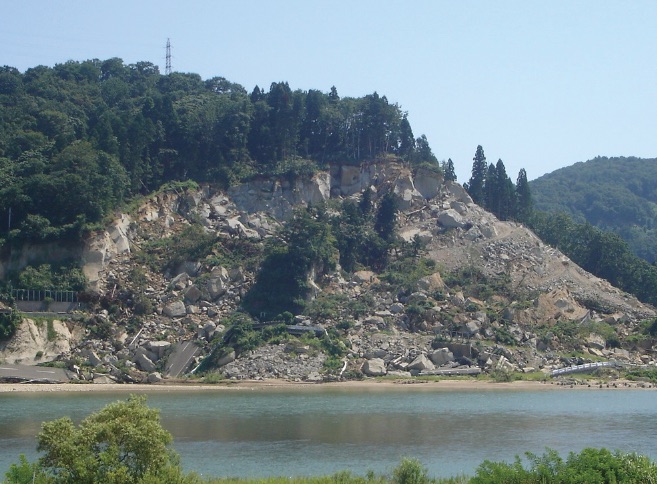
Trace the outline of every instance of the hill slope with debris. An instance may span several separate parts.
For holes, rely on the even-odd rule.
[[[557,250],[547,246],[521,224],[500,221],[474,203],[460,185],[443,181],[441,174],[422,168],[412,171],[401,164],[388,162],[359,166],[337,166],[308,178],[260,178],[226,191],[205,187],[197,190],[178,188],[153,195],[132,212],[119,215],[107,230],[93,235],[78,252],[90,287],[83,314],[65,325],[52,325],[55,335],[32,337],[35,325],[24,321],[14,339],[0,347],[0,359],[34,365],[50,358],[75,371],[78,378],[102,381],[158,381],[202,372],[215,378],[246,379],[281,378],[298,381],[319,381],[376,376],[477,374],[483,372],[542,371],[590,361],[612,360],[635,364],[654,364],[653,341],[645,322],[656,316],[655,310],[582,270]],[[245,319],[239,310],[259,271],[263,245],[300,206],[329,204],[349,198],[357,200],[366,188],[372,189],[375,201],[393,191],[399,199],[398,228],[403,247],[415,247],[416,259],[396,274],[361,269],[349,274],[339,268],[321,276],[308,275],[314,289],[309,310],[290,319],[285,326]],[[258,341],[251,346],[235,345],[237,336]],[[65,340],[67,344],[53,345],[53,340]]]

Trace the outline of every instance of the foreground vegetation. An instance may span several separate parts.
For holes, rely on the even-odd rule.
[[[399,465],[388,475],[377,475],[370,471],[361,476],[345,471],[328,476],[315,477],[248,479],[222,478],[204,479],[193,473],[184,473],[177,455],[170,447],[173,436],[161,426],[158,411],[146,406],[146,396],[132,396],[125,401],[114,402],[85,419],[77,426],[67,417],[44,423],[37,437],[37,448],[43,455],[37,462],[31,463],[22,455],[18,463],[12,464],[5,476],[7,484],[102,483],[130,484],[170,483],[189,484],[234,482],[239,483],[370,484],[455,484],[462,483],[481,484],[618,483],[657,483],[657,465],[644,456],[600,449],[587,448],[578,453],[570,453],[565,460],[557,452],[548,449],[541,457],[527,452],[525,462],[518,456],[513,463],[484,461],[476,470],[473,478],[462,476],[443,479],[431,479],[426,468],[417,459],[403,458]]]

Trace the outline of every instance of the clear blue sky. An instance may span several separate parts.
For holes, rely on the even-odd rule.
[[[467,181],[477,145],[482,144],[489,163],[502,159],[512,180],[523,166],[531,179],[564,166],[599,156],[657,157],[657,1],[592,1],[420,0],[414,1],[358,0],[199,0],[195,1],[147,0],[69,0],[65,1],[1,0],[0,63],[22,70],[39,65],[51,66],[70,60],[121,58],[127,63],[150,60],[164,72],[166,40],[171,38],[174,71],[199,73],[204,79],[220,75],[251,90],[256,84],[267,90],[272,82],[287,81],[292,89],[328,91],[334,84],[341,96],[362,96],[376,91],[407,111],[416,137],[425,133],[438,159],[453,158],[460,182]]]

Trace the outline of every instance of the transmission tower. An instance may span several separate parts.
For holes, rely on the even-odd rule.
[[[171,60],[171,45],[169,37],[167,40],[166,47],[166,57],[165,74],[168,75],[172,73]]]

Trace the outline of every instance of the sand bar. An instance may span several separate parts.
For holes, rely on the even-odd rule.
[[[514,391],[527,390],[533,391],[563,389],[600,389],[599,384],[593,382],[589,385],[561,385],[556,381],[539,382],[533,381],[496,382],[477,380],[447,380],[425,381],[403,380],[372,380],[323,383],[304,383],[281,380],[241,381],[229,381],[212,384],[189,383],[139,384],[100,384],[84,383],[48,384],[4,383],[0,384],[0,393],[17,392],[73,392],[122,393],[201,392],[234,391],[245,390],[253,391],[280,390],[280,389],[306,391],[336,389],[371,390],[395,391],[399,390],[456,391],[487,391],[510,390]],[[616,382],[612,384],[603,383],[602,388],[641,388],[636,382]]]

